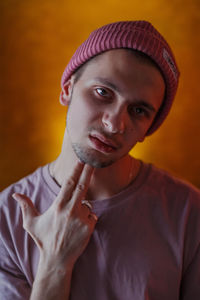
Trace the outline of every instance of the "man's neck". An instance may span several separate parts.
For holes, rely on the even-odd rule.
[[[113,196],[119,193],[130,185],[134,180],[139,172],[140,168],[140,161],[137,160],[127,155],[127,156],[110,166],[102,169],[96,169],[93,176],[89,190],[88,195],[88,200],[102,200]]]
[[[120,192],[130,185],[136,177],[139,172],[140,168],[140,161],[134,158],[127,154],[127,155],[115,162],[111,165],[107,167],[101,168],[96,168],[93,174],[88,191],[87,198],[89,200],[101,200],[112,196]],[[78,160],[78,159],[71,146],[67,132],[66,130],[63,143],[62,150],[58,158],[50,164],[49,170],[51,175],[58,185],[62,186],[62,185],[71,175]]]
[[[87,197],[88,200],[102,200],[111,197],[116,194],[120,192],[130,185],[134,180],[139,172],[140,168],[140,161],[128,155],[107,167],[103,168],[96,168],[93,175],[88,192]],[[63,160],[62,154],[57,159],[50,164],[50,173],[54,180],[61,186],[66,178],[68,178],[70,175],[76,162],[76,159],[73,164],[72,159],[67,159]]]

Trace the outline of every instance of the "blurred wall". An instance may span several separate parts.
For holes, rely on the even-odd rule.
[[[66,109],[59,104],[60,80],[64,68],[75,50],[91,31],[103,24],[119,20],[146,19],[153,23],[167,39],[174,50],[181,73],[180,85],[173,108],[165,123],[160,130],[142,144],[137,146],[131,153],[136,156],[169,170],[173,173],[190,181],[200,188],[200,161],[199,157],[200,149],[200,91],[199,87],[200,69],[200,60],[199,56],[200,42],[199,36],[200,28],[200,0],[145,0],[141,1],[127,0],[76,0],[57,0],[0,0],[0,26],[1,30],[0,63],[1,67],[0,82],[0,190],[14,181],[31,172],[36,168],[54,159],[59,153],[61,146],[65,123]]]

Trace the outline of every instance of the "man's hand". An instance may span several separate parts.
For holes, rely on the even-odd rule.
[[[33,297],[31,299],[54,299],[62,299],[62,295],[56,293],[56,297],[52,293],[52,289],[55,291],[56,286],[59,290],[61,282],[68,283],[68,291],[65,291],[64,297],[69,295],[70,282],[71,274],[74,264],[80,255],[82,254],[88,243],[95,226],[97,220],[96,216],[86,204],[82,204],[82,200],[84,200],[88,189],[93,170],[91,166],[78,163],[75,168],[73,173],[69,179],[62,185],[60,192],[51,206],[44,214],[40,215],[33,205],[31,200],[24,195],[15,193],[13,196],[19,203],[22,211],[23,219],[23,227],[31,236],[37,245],[40,251],[40,259],[37,273],[35,281],[37,287]],[[46,282],[50,283],[48,295],[44,298],[44,292],[40,295],[39,291]]]

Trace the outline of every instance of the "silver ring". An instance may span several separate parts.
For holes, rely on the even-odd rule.
[[[82,205],[86,205],[92,212],[92,206],[90,202],[86,200],[82,200],[81,204],[82,202]]]

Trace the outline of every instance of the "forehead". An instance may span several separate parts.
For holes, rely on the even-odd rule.
[[[160,84],[165,86],[164,80],[161,72],[155,63],[148,57],[144,54],[140,52],[129,49],[113,49],[100,54],[94,57],[83,65],[80,69],[75,76],[78,80],[81,77],[87,78],[97,76],[105,76],[112,77],[112,80],[118,80],[120,85],[121,84],[130,82],[129,83],[133,84],[140,81],[142,84],[149,85],[156,85]]]
[[[155,62],[149,57],[145,54],[139,51],[126,48],[128,49],[115,49],[107,51],[93,57],[88,61],[86,62],[75,72],[74,77],[77,77],[77,81],[82,75],[86,69],[92,65],[94,65],[99,68],[100,65],[107,66],[113,64],[117,67],[120,63],[122,69],[125,68],[127,72],[131,71],[132,65],[128,64],[132,61],[140,65],[148,65],[157,70],[163,78],[161,71]]]

